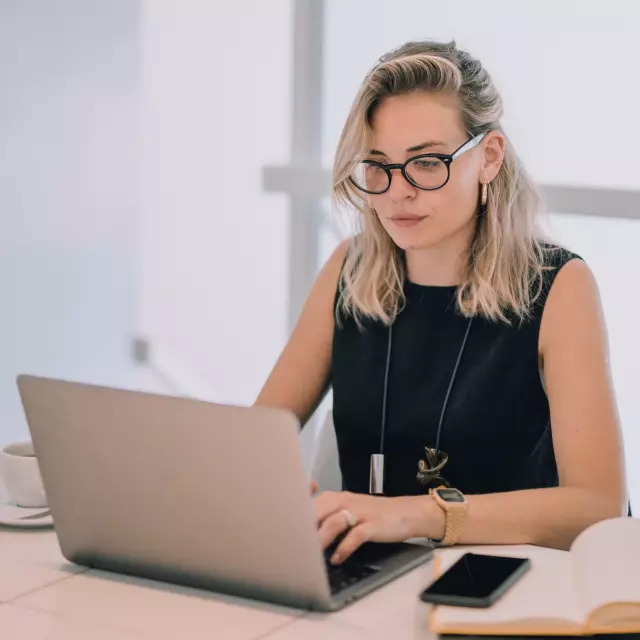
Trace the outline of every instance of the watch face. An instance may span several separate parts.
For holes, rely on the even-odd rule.
[[[444,489],[438,489],[438,495],[446,502],[465,502],[465,499],[462,493],[456,489],[450,488],[446,488]]]

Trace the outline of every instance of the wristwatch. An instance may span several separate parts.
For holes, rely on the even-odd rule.
[[[458,541],[462,524],[467,514],[468,508],[468,504],[464,495],[458,489],[441,486],[430,490],[430,495],[439,507],[443,509],[445,513],[445,534],[442,540],[434,542],[440,546],[449,546],[454,545]]]

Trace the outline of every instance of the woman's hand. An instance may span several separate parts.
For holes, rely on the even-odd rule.
[[[331,559],[332,564],[340,564],[365,542],[400,542],[413,537],[427,537],[424,531],[434,529],[434,525],[428,526],[428,521],[433,519],[436,512],[433,507],[440,511],[428,496],[411,496],[391,498],[344,492],[323,492],[315,500],[320,541],[324,550],[341,534],[350,529],[337,548]],[[350,526],[350,519],[354,525]],[[444,517],[442,527],[444,530]]]

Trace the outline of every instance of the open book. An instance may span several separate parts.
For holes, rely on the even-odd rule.
[[[486,550],[497,555],[508,555],[531,558],[531,568],[501,599],[488,609],[476,609],[438,605],[432,612],[430,622],[431,630],[440,634],[496,635],[581,635],[627,633],[640,632],[640,519],[617,518],[597,523],[578,536],[569,553],[540,547],[524,548],[505,548]],[[440,557],[441,565],[435,569],[439,576],[460,557],[465,550],[451,550]]]

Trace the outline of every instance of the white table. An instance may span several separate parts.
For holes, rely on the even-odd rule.
[[[331,614],[304,613],[296,610],[208,592],[83,568],[67,563],[62,556],[53,530],[18,530],[0,526],[0,639],[5,640],[131,640],[143,638],[155,639],[296,640],[397,640],[430,638],[427,626],[428,606],[419,602],[418,594],[433,577],[433,563],[426,564],[337,613]],[[535,554],[535,548],[526,547],[525,554]],[[505,548],[491,547],[491,552],[500,553]],[[438,553],[460,553],[446,549]]]

